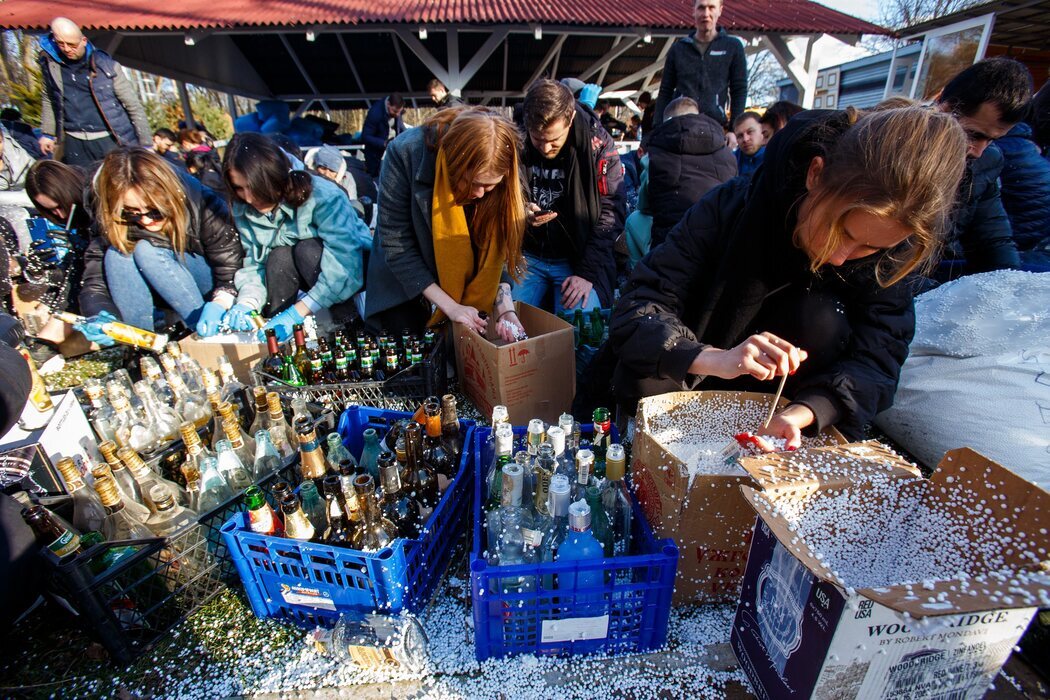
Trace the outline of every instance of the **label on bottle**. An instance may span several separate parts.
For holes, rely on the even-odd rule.
[[[534,470],[535,489],[534,496],[534,506],[537,511],[547,513],[547,504],[549,496],[549,490],[552,474],[550,471],[544,468],[538,468]]]
[[[525,545],[537,549],[541,546],[543,538],[543,533],[538,530],[534,530],[522,527],[521,530]]]
[[[587,484],[589,480],[591,471],[593,464],[589,461],[579,460],[577,467],[577,482],[580,484]]]
[[[281,584],[281,595],[284,601],[291,605],[300,605],[320,609],[335,611],[337,606],[328,593],[315,588],[311,588]]]
[[[605,639],[608,635],[609,615],[594,617],[584,617],[559,620],[543,620],[541,626],[541,643]]]
[[[49,550],[59,557],[65,556],[77,550],[80,545],[80,536],[72,531],[66,530],[61,536],[48,545]]]
[[[259,534],[270,535],[274,534],[276,530],[274,514],[272,509],[266,506],[249,511],[250,523],[250,530]]]
[[[391,667],[401,665],[390,648],[379,648],[356,645],[348,645],[348,651],[351,661],[357,666],[365,669],[376,670],[387,669]]]

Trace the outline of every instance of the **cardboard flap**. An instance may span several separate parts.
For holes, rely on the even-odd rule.
[[[740,464],[754,479],[763,490],[780,497],[795,495],[803,496],[825,489],[839,489],[860,484],[866,475],[877,473],[893,479],[909,480],[922,479],[919,470],[888,448],[875,440],[827,447],[819,447],[787,452],[763,454],[741,459]]]
[[[814,554],[807,544],[798,536],[784,517],[777,512],[775,506],[767,494],[760,492],[749,486],[740,486],[741,492],[760,518],[784,547],[818,577],[835,585],[840,585],[830,571]]]

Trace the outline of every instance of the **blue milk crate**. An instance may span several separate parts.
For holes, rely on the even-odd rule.
[[[472,441],[474,421],[460,420],[464,443],[458,474],[446,490],[418,539],[397,538],[387,547],[374,553],[259,534],[250,531],[248,513],[239,512],[223,526],[222,532],[254,613],[259,617],[289,620],[304,626],[332,626],[341,611],[419,611],[426,607],[448,564],[456,544],[464,534],[473,490]],[[413,414],[352,406],[341,415],[339,430],[345,446],[357,457],[363,448],[362,431],[375,427],[381,438],[393,423]]]
[[[670,610],[678,560],[678,549],[672,539],[656,539],[633,492],[631,496],[633,514],[631,554],[624,556],[586,561],[556,562],[491,567],[482,554],[486,548],[483,487],[493,448],[486,443],[492,429],[479,428],[474,431],[474,540],[470,563],[476,657],[479,661],[525,653],[540,655],[571,656],[593,653],[626,653],[656,650],[666,644]],[[604,585],[591,588],[556,588],[555,580],[582,571],[602,571]],[[533,591],[507,592],[500,580],[530,576],[535,583]],[[515,437],[525,435],[526,428],[515,428]],[[582,431],[594,431],[589,424]],[[615,425],[612,435],[616,441]]]

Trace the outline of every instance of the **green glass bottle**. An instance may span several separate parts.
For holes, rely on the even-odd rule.
[[[304,386],[305,382],[303,376],[300,371],[292,356],[283,355],[282,380],[286,383],[293,386]]]
[[[603,320],[600,309],[596,308],[591,311],[590,326],[590,337],[591,345],[596,347],[600,345],[603,334],[604,328]]]
[[[608,516],[602,503],[600,491],[598,485],[589,485],[585,491],[585,499],[591,510],[591,529],[594,536],[601,544],[605,556],[610,557],[613,553],[613,539]]]
[[[586,330],[583,318],[583,313],[581,309],[575,309],[573,317],[573,321],[575,341],[575,345],[578,347],[581,343],[586,345]]]

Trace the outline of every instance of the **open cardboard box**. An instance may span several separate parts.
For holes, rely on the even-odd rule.
[[[244,338],[254,338],[254,332],[233,334],[202,340],[195,333],[179,341],[179,345],[183,352],[198,362],[203,369],[218,370],[219,357],[225,355],[230,361],[237,378],[246,385],[252,385],[251,369],[266,352],[266,344],[255,342],[237,342]]]
[[[759,515],[730,640],[738,659],[760,698],[981,698],[1040,605],[1050,605],[1050,577],[1047,573],[1050,494],[969,448],[948,452],[929,482],[892,461],[880,466],[882,459],[869,443],[744,459],[741,463],[764,490],[740,487]],[[854,590],[834,574],[772,505],[784,500],[814,499],[847,486],[855,490],[869,488],[872,469],[922,495],[924,502],[950,503],[949,494],[969,493],[988,504],[998,521],[1032,538],[1041,567],[1027,552],[998,548],[1010,567],[1031,572],[1027,579],[941,580]],[[971,531],[958,545],[967,548],[988,524],[967,519]],[[834,470],[814,468],[813,452],[836,456]],[[914,536],[924,536],[920,526]],[[899,504],[885,503],[888,510]]]
[[[724,391],[674,392],[646,398],[639,402],[632,451],[632,481],[651,525],[658,536],[674,538],[681,553],[674,596],[675,606],[693,602],[733,602],[737,599],[755,519],[754,512],[738,489],[742,484],[757,487],[757,483],[743,470],[725,474],[695,476],[691,481],[686,466],[653,436],[652,424],[654,416],[668,414],[684,423],[703,421],[710,410],[738,417],[735,432],[755,430],[761,426],[747,424],[744,415],[767,414],[773,398],[770,394]],[[846,442],[833,427],[806,441],[806,445],[826,445]],[[732,435],[725,435],[725,443],[732,441]],[[789,403],[782,398],[781,407]]]
[[[495,324],[490,324],[488,337],[482,336],[462,324],[453,324],[457,371],[461,389],[472,401],[484,417],[490,415],[494,405],[506,405],[512,425],[525,425],[532,417],[556,424],[560,414],[570,410],[576,389],[574,331],[572,326],[556,316],[528,304],[516,302],[517,315],[529,337],[525,340],[504,344],[495,333]]]

